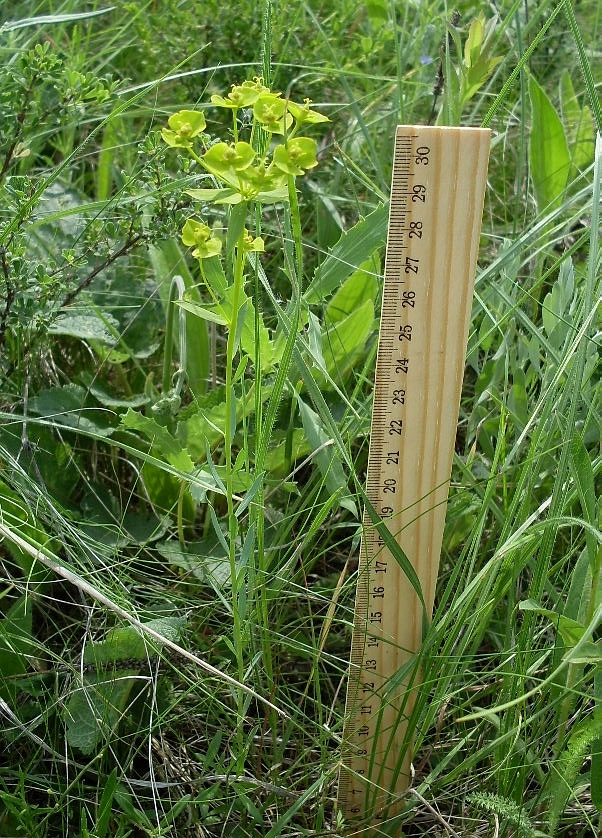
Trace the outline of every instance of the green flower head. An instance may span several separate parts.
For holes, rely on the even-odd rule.
[[[197,111],[182,110],[172,115],[168,120],[169,128],[162,129],[162,137],[164,142],[171,147],[188,148],[192,147],[192,140],[203,132],[206,127],[206,122],[204,113]]]
[[[277,146],[274,151],[273,158],[273,165],[281,171],[289,175],[297,176],[303,175],[305,170],[310,169],[316,166],[318,162],[316,157],[317,151],[317,144],[313,139],[305,137],[297,137],[290,140],[284,145]]]
[[[221,251],[222,245],[221,241],[212,235],[211,228],[205,224],[194,219],[188,219],[185,223],[181,234],[182,242],[189,247],[193,247],[192,255],[199,259],[208,258],[218,255]]]
[[[299,126],[305,123],[310,124],[315,124],[329,121],[328,117],[316,111],[310,109],[311,100],[306,98],[303,105],[288,101],[288,109],[296,121]]]
[[[233,109],[249,107],[254,104],[260,94],[269,92],[268,88],[264,86],[260,77],[257,77],[252,81],[247,80],[240,85],[233,85],[226,98],[218,95],[212,95],[211,101],[215,106]]]
[[[264,241],[260,236],[253,238],[247,229],[245,227],[242,245],[243,250],[245,253],[252,252],[265,252],[265,247]]]
[[[241,141],[234,144],[228,144],[224,142],[219,142],[212,146],[202,157],[203,163],[209,172],[222,177],[230,171],[239,172],[244,170],[251,166],[254,161],[256,156],[256,152],[250,144],[246,142]]]
[[[281,99],[279,94],[269,92],[260,95],[254,105],[253,110],[254,117],[272,134],[285,134],[288,129],[292,126],[293,118],[286,110],[287,106],[286,101]]]

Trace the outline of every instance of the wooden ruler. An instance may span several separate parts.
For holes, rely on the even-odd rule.
[[[366,491],[371,510],[366,510],[360,554],[338,801],[351,836],[400,835],[391,821],[403,810],[410,772],[411,738],[408,722],[420,676],[412,662],[421,644],[424,621],[431,616],[440,556],[463,375],[489,155],[490,131],[485,129],[414,126],[399,126],[396,132],[384,285]],[[402,569],[397,543],[415,571],[414,587]],[[424,602],[415,591],[418,579]]]

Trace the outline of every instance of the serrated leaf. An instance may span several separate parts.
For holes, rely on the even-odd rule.
[[[326,298],[338,287],[376,251],[384,247],[387,229],[388,209],[387,205],[379,205],[375,210],[342,235],[322,264],[316,270],[312,281],[304,294],[304,298],[308,304],[317,303]]]

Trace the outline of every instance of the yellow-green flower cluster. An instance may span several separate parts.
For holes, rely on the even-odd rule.
[[[233,87],[227,96],[215,95],[211,97],[212,105],[232,111],[234,142],[212,142],[206,134],[206,121],[203,111],[184,110],[172,115],[161,135],[167,145],[187,151],[219,184],[219,188],[210,190],[190,190],[189,194],[205,200],[232,204],[254,200],[266,203],[286,199],[288,178],[300,176],[317,165],[317,145],[315,140],[298,134],[300,127],[328,121],[327,117],[311,109],[309,98],[302,105],[282,98],[281,94],[270,91],[258,77]],[[220,252],[208,226],[190,219],[183,228],[182,239],[185,244],[195,248],[192,253],[199,258],[207,258]],[[240,108],[252,109],[253,123],[250,142],[239,139],[237,113]],[[261,146],[269,149],[263,154],[252,144],[257,126],[262,129],[264,140]],[[271,156],[269,147],[277,137]]]

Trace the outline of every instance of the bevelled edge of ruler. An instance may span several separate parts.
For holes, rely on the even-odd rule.
[[[395,479],[391,467],[375,469],[372,453],[379,423],[391,417],[386,401],[390,401],[392,368],[386,370],[386,351],[391,355],[396,331],[412,326],[414,339],[427,330],[435,339],[421,348],[417,338],[411,346],[410,363],[422,352],[433,356],[433,363],[416,364],[431,390],[436,391],[434,401],[416,396],[417,380],[412,381],[410,392],[411,410],[404,418],[422,434],[422,450],[416,443],[410,460],[407,451],[400,468],[400,487],[414,486],[414,495],[406,490],[402,505],[411,511],[409,519],[386,524],[417,571],[430,613],[436,584],[455,439],[481,225],[491,133],[489,129],[405,125],[397,126],[378,357],[367,481],[374,487]],[[364,538],[361,550],[343,745],[343,756],[338,803],[354,826],[354,835],[381,835],[373,820],[366,824],[364,818],[376,807],[386,806],[388,817],[400,812],[409,774],[409,756],[402,767],[382,737],[363,714],[370,697],[360,697],[359,688],[379,653],[366,652],[366,638],[378,635],[391,662],[392,644],[407,649],[406,660],[420,647],[421,639],[418,598],[405,577],[396,575],[395,591],[402,594],[408,608],[396,608],[413,628],[407,636],[394,618],[383,631],[369,627],[367,602],[372,589],[369,568],[375,556],[364,554],[376,549],[374,538]],[[408,215],[441,237],[435,249],[439,252],[431,260],[415,240],[408,243]],[[444,200],[436,202],[431,195],[427,212],[412,214],[410,185],[432,192],[434,181],[444,186]],[[400,305],[400,284],[417,295],[415,317],[409,317],[413,305],[392,323],[389,309]],[[413,284],[403,271],[403,250],[411,254],[410,267],[419,261],[427,276],[422,286]],[[443,166],[444,155],[433,155],[438,161],[427,177],[419,149],[427,148],[428,155],[443,144],[454,165]],[[379,665],[382,678],[391,677],[405,661],[400,660]],[[357,753],[384,754],[388,764],[368,767],[370,757],[358,758]],[[404,723],[395,725],[395,742],[404,740]],[[448,219],[457,219],[465,234],[458,236]],[[421,479],[415,480],[417,452],[421,470]],[[391,703],[384,713],[390,720],[396,706]],[[423,441],[430,436],[437,442],[428,449]],[[406,240],[392,241],[395,231],[402,237],[405,229]],[[359,741],[360,728],[372,731]],[[411,164],[421,172],[417,180]],[[418,544],[418,560],[411,554]],[[439,421],[439,412],[444,410],[444,421]],[[445,305],[434,305],[444,297]],[[408,448],[405,441],[398,451]],[[398,173],[406,180],[396,181]],[[391,729],[388,721],[381,727]]]

